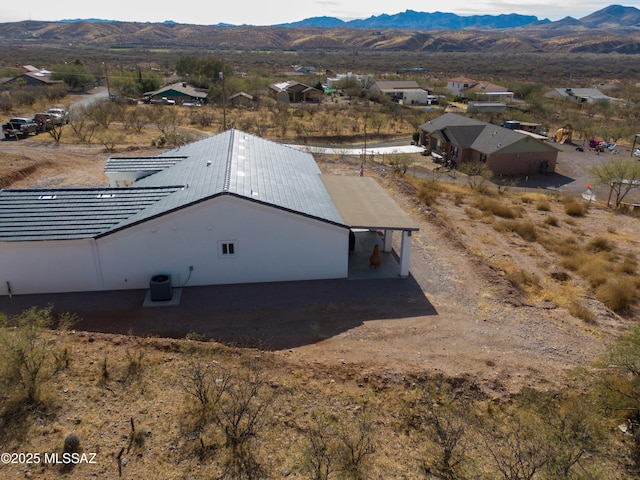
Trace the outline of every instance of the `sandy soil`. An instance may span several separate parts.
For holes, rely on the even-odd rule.
[[[565,381],[565,372],[576,366],[589,366],[604,350],[604,345],[624,328],[624,322],[586,292],[580,300],[597,315],[597,322],[591,325],[570,315],[560,299],[566,286],[549,277],[557,259],[515,235],[497,234],[490,223],[471,219],[466,212],[468,204],[441,199],[432,209],[418,203],[406,182],[391,175],[383,166],[370,166],[366,174],[374,176],[419,225],[420,231],[413,236],[409,279],[390,286],[386,281],[376,284],[371,293],[359,292],[351,281],[349,289],[327,283],[326,291],[305,295],[285,290],[254,292],[254,304],[230,297],[229,302],[238,301],[216,316],[216,325],[186,323],[169,334],[183,335],[190,331],[205,331],[213,337],[225,339],[225,333],[232,329],[236,339],[279,338],[270,348],[293,363],[331,365],[353,364],[378,373],[400,374],[436,369],[450,376],[466,376],[478,382],[489,394],[501,396],[531,384],[540,387]],[[106,185],[102,169],[109,154],[99,147],[67,146],[56,147],[34,138],[18,142],[2,142],[0,177],[12,188],[26,188]],[[628,248],[638,248],[638,220],[613,213],[598,205],[571,227],[589,235],[615,230],[616,237],[626,239]],[[164,313],[143,312],[138,306],[127,309],[124,300],[121,307],[129,312],[129,322],[122,323],[122,312],[115,308],[113,313],[119,320],[112,323],[106,312],[98,312],[84,324],[88,329],[145,335],[158,326]],[[532,297],[517,290],[505,277],[502,265],[514,264],[541,277],[542,293]],[[353,174],[353,166],[348,160],[327,162],[321,165],[326,172]],[[196,322],[211,322],[211,318],[185,307],[182,314]],[[536,221],[549,214],[562,216],[560,203],[550,212],[533,212]],[[184,304],[202,294],[198,289],[184,289]],[[267,306],[259,306],[260,293],[272,303],[279,294],[288,298]],[[256,310],[268,311],[269,325],[258,324]],[[0,299],[0,308],[17,308],[18,303]],[[289,343],[281,337],[287,334],[300,336]],[[137,151],[135,155],[158,153]],[[16,170],[24,172],[16,177]]]

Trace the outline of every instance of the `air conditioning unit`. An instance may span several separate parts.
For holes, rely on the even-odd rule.
[[[150,301],[166,301],[171,300],[172,296],[172,292],[171,275],[165,274],[159,274],[151,277],[150,284]]]

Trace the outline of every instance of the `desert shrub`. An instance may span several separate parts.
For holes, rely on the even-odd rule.
[[[596,323],[596,316],[587,308],[577,301],[573,301],[568,307],[568,310],[571,315],[584,321],[589,324],[593,324]]]
[[[343,422],[338,432],[337,455],[338,470],[343,474],[344,478],[351,480],[364,480],[369,478],[368,473],[370,466],[371,457],[376,451],[376,444],[374,438],[374,427],[373,418],[364,407],[356,411],[356,415],[351,421]]]
[[[567,215],[574,217],[581,217],[587,214],[588,208],[587,204],[579,201],[575,199],[567,199],[564,203],[564,210]]]
[[[458,192],[457,191],[454,195],[453,202],[454,200],[454,205],[458,206],[462,204],[464,200],[464,196],[462,193]]]
[[[609,240],[603,237],[598,236],[593,239],[588,243],[587,247],[588,251],[593,252],[607,252],[612,251],[614,247]]]
[[[511,219],[519,217],[521,214],[521,209],[513,208],[496,199],[487,197],[478,197],[473,203],[474,207],[482,211],[502,218]]]
[[[266,474],[260,461],[256,445],[257,439],[265,428],[270,417],[269,411],[273,398],[272,392],[260,369],[252,364],[245,368],[227,369],[216,363],[204,363],[199,359],[194,359],[181,375],[181,387],[191,401],[196,400],[196,411],[187,412],[188,421],[196,421],[196,430],[200,435],[201,456],[210,451],[219,451],[223,453],[222,466],[224,474],[221,478],[266,478]]]
[[[419,201],[428,206],[435,204],[437,199],[441,192],[441,188],[438,182],[434,181],[426,181],[421,183],[418,187],[416,195]]]
[[[635,274],[637,269],[637,260],[634,254],[630,253],[625,256],[619,264],[617,268],[619,272],[631,275]]]
[[[536,240],[537,236],[537,231],[535,225],[529,220],[522,221],[514,220],[504,220],[506,221],[501,221],[494,224],[494,228],[498,231],[504,232],[506,231],[515,233],[521,236],[524,240],[532,242]]]
[[[634,284],[630,281],[625,279],[619,279],[617,280],[609,281],[602,284],[595,289],[596,297],[612,310],[617,313],[622,314],[626,313],[634,303],[637,295],[637,291]]]
[[[566,257],[561,260],[561,265],[568,269],[575,271],[589,282],[591,287],[595,288],[606,283],[610,275],[610,260],[607,256],[591,254],[577,249],[572,255]]]
[[[22,397],[30,404],[37,404],[41,402],[41,394],[43,386],[50,378],[53,373],[51,358],[55,347],[43,335],[44,330],[53,326],[54,319],[51,307],[40,309],[33,307],[12,318],[5,317],[0,327],[4,327],[0,332],[0,348],[4,354],[0,357],[0,380],[4,385],[5,395],[13,393]]]
[[[68,435],[64,438],[63,451],[66,453],[80,453],[80,439],[77,434],[73,433]]]
[[[541,211],[547,212],[551,210],[551,208],[550,204],[547,200],[544,200],[537,202],[535,206],[536,210]]]
[[[546,249],[563,256],[572,255],[577,250],[577,242],[574,238],[569,236],[561,237],[557,237],[549,235],[538,236],[538,242],[546,248]]]
[[[552,215],[545,217],[544,222],[546,225],[556,227],[559,225],[559,221],[558,218]]]
[[[520,290],[524,291],[528,288],[536,288],[540,287],[540,281],[539,277],[535,274],[522,269],[517,269],[513,270],[506,271],[506,277],[514,286]]]

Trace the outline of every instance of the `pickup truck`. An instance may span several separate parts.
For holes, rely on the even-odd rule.
[[[54,115],[60,118],[60,124],[68,124],[69,122],[69,114],[65,109],[58,107],[53,107],[48,109],[45,113],[47,114]]]
[[[1,127],[6,138],[17,138],[20,136],[25,137],[31,134],[37,135],[39,132],[39,127],[36,121],[32,118],[17,117],[11,119]]]

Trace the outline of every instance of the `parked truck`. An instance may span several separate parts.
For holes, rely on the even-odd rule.
[[[40,131],[38,123],[36,122],[34,118],[16,117],[11,119],[6,123],[2,127],[5,138],[12,138],[25,137],[31,134],[37,135]]]

